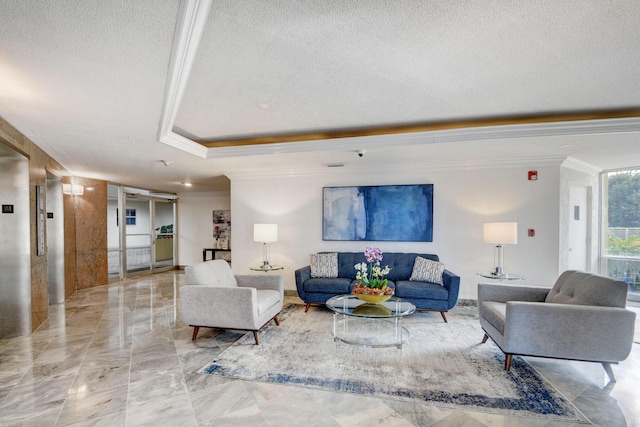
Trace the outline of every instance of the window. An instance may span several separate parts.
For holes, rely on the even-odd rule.
[[[126,214],[126,225],[136,225],[136,209],[126,209],[125,216]]]
[[[623,170],[603,172],[603,208],[601,273],[625,281],[629,284],[629,300],[640,300],[640,168]]]

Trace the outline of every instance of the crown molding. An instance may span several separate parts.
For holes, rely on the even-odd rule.
[[[159,138],[159,142],[161,142],[171,146],[199,157],[206,158],[208,153],[206,148],[196,143],[189,139],[170,131],[163,135]]]
[[[591,175],[595,176],[600,174],[604,170],[600,168],[585,162],[579,160],[572,157],[567,157],[565,161],[564,161],[561,166]]]
[[[181,103],[188,80],[212,4],[212,0],[182,0],[180,5],[166,85],[158,132],[158,141],[190,153],[205,158],[207,153],[206,148],[195,142],[174,133],[173,128],[176,116]]]

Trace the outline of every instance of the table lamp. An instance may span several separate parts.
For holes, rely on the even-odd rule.
[[[503,245],[508,244],[517,244],[517,222],[497,222],[493,223],[485,223],[483,229],[484,242],[487,243],[496,245],[497,253],[497,265],[492,273],[497,277],[506,277],[507,273],[504,271],[503,258]]]
[[[261,268],[264,270],[271,270],[272,266],[271,266],[269,261],[270,255],[270,244],[277,241],[277,224],[254,224],[254,241],[258,242],[263,244],[263,256],[264,260]]]

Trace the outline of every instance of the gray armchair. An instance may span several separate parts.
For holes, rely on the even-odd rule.
[[[615,381],[611,365],[625,359],[630,353],[634,335],[635,313],[626,309],[627,283],[602,276],[576,271],[566,271],[557,280],[553,288],[483,283],[478,284],[478,310],[480,323],[485,333],[483,344],[490,337],[505,354],[505,369],[510,370],[513,355],[521,355],[600,362],[611,380]]]
[[[258,331],[272,320],[279,326],[278,316],[282,309],[284,297],[284,282],[282,276],[268,275],[234,275],[228,263],[223,260],[213,260],[185,268],[186,284],[180,288],[180,299],[182,319],[194,328],[192,340],[196,339],[200,327],[210,327],[252,331],[257,345],[259,344]]]

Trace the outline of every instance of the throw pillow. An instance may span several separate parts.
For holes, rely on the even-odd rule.
[[[311,277],[316,278],[334,278],[338,277],[338,268],[337,253],[323,253],[319,254],[310,254],[310,261]]]
[[[411,281],[419,281],[435,283],[443,286],[442,275],[445,268],[444,264],[439,262],[417,256],[415,260],[411,277],[408,279]]]

